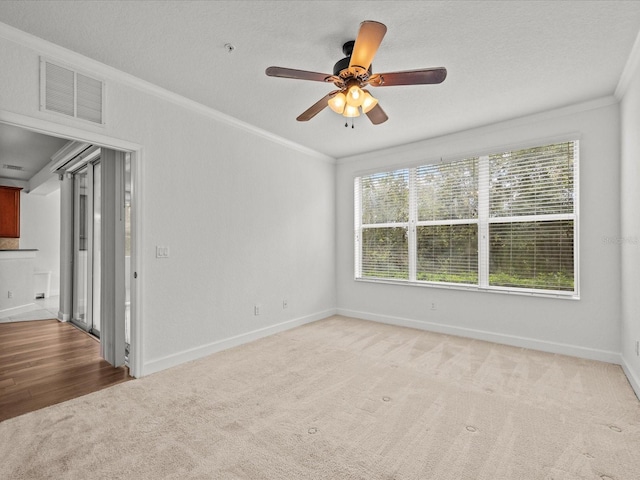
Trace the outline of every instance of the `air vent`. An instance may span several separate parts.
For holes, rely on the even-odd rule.
[[[104,82],[55,63],[45,59],[41,59],[41,109],[99,124],[104,124],[103,112],[104,98]]]
[[[5,164],[2,167],[5,169],[20,171],[22,171],[25,169],[21,166]]]

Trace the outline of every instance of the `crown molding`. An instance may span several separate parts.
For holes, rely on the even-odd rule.
[[[640,31],[636,38],[620,78],[614,94],[617,99],[621,100],[627,92],[633,76],[638,70],[640,66]]]
[[[105,79],[122,84],[169,102],[198,114],[240,129],[252,134],[306,155],[333,164],[337,163],[335,158],[299,144],[204,105],[134,76],[126,73],[95,60],[8,25],[0,21],[0,37],[33,50],[39,55],[57,59],[69,65],[85,71],[89,71]]]
[[[618,104],[619,100],[611,95],[561,107],[521,116],[471,128],[424,139],[379,150],[336,159],[337,165],[364,160],[370,161],[377,158],[387,158],[402,155],[407,155],[425,146],[433,147],[442,144],[446,144],[476,136],[481,136],[506,129],[549,120]],[[468,154],[479,154],[477,150]]]

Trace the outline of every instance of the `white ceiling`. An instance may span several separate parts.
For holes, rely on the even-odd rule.
[[[29,131],[21,128],[0,123],[0,180],[5,179],[27,181],[36,174],[51,161],[51,156],[64,146],[68,140]],[[20,166],[21,170],[13,169]]]
[[[640,29],[640,1],[195,1],[22,1],[4,0],[0,2],[0,21],[82,54],[314,150],[338,158],[479,126],[613,94]],[[267,77],[263,71],[271,65],[331,73],[333,64],[342,58],[342,43],[354,39],[362,20],[377,20],[389,28],[373,63],[373,73],[445,66],[449,75],[442,85],[402,86],[371,89],[390,118],[386,123],[373,127],[365,116],[355,119],[355,129],[344,128],[344,119],[327,108],[308,123],[297,122],[294,118],[334,88],[332,84]],[[235,45],[232,54],[225,49],[227,42]]]

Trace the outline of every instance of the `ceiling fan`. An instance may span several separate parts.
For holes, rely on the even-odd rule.
[[[388,117],[375,98],[364,88],[368,85],[374,87],[381,87],[405,85],[438,84],[445,80],[447,72],[444,67],[384,73],[372,73],[371,63],[387,30],[384,24],[374,21],[365,21],[360,24],[359,32],[355,41],[346,42],[343,46],[343,52],[346,57],[338,61],[334,66],[332,75],[315,72],[272,66],[267,68],[265,72],[268,76],[333,83],[338,89],[329,93],[296,118],[300,121],[308,121],[328,106],[337,113],[349,118],[360,116],[360,110],[376,125],[385,122]]]

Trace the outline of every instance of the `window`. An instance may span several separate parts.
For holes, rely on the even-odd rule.
[[[409,170],[404,169],[381,174],[375,174],[361,179],[362,205],[362,223],[367,226],[361,229],[362,265],[362,276],[376,278],[409,279],[407,231],[409,218]]]
[[[478,159],[474,158],[441,165],[430,165],[418,167],[415,172],[416,209],[416,279],[422,281],[433,281],[468,284],[478,282],[478,181],[477,177]]]
[[[577,296],[576,247],[578,142],[572,141],[469,158],[447,163],[431,164],[362,176],[355,178],[355,274],[357,279],[377,280],[473,287],[484,289]]]

